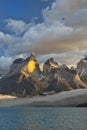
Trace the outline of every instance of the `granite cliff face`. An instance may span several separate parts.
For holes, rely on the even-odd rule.
[[[7,75],[0,79],[0,93],[2,94],[6,94],[15,95],[19,97],[29,96],[38,95],[44,95],[44,93],[48,94],[52,92],[56,93],[59,92],[64,91],[68,91],[74,89],[83,88],[87,88],[87,86],[84,82],[84,81],[81,76],[82,74],[82,69],[85,69],[85,71],[87,70],[86,65],[87,67],[87,62],[83,63],[84,60],[81,60],[77,65],[77,69],[71,68],[70,70],[65,64],[60,66],[53,58],[48,59],[43,65],[43,70],[44,71],[40,70],[39,64],[36,59],[35,54],[32,53],[32,55],[26,59],[19,58],[13,61],[12,65],[10,66],[10,70]],[[31,67],[32,69],[32,65],[34,65],[35,63],[35,67],[33,71],[31,72],[29,72],[29,68],[27,67]],[[33,62],[30,62],[31,61]]]
[[[26,66],[27,66],[28,63],[30,59],[30,57],[26,58],[28,59],[23,59],[19,58],[13,61],[12,65],[10,66],[10,70],[7,75],[4,76],[0,81],[0,93],[5,94],[15,95],[20,97],[27,96],[31,96],[39,94],[42,90],[43,91],[42,85],[40,84],[39,80],[40,74],[41,72],[39,68],[39,64],[37,62],[35,68],[35,69],[32,73],[30,77],[26,77],[25,75],[22,75],[21,70]],[[33,62],[34,58],[34,57],[32,56],[31,58]]]
[[[82,58],[77,64],[77,71],[80,76],[81,80],[85,82],[87,85],[87,56],[86,58]]]
[[[14,60],[10,67],[10,70],[6,76],[7,77],[11,76],[15,74],[19,73],[23,66],[27,64],[27,63],[24,59],[20,58],[19,58],[15,60]]]

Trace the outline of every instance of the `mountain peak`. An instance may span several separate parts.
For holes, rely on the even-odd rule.
[[[87,61],[87,57],[86,57],[83,59]]]
[[[43,65],[43,68],[41,72],[40,67],[40,66],[36,59],[36,55],[33,51],[29,57],[25,59],[21,58],[19,58],[13,61],[12,65],[10,66],[10,70],[8,74],[0,80],[0,93],[9,94],[14,94],[18,96],[24,96],[41,94],[44,92],[55,91],[55,93],[58,92],[63,91],[70,90],[78,88],[87,88],[87,85],[85,84],[87,80],[86,78],[87,64],[86,60],[82,59],[78,62],[77,67],[77,69],[72,68],[68,68],[66,64],[64,64],[60,66],[58,64],[54,59],[53,57],[49,58]],[[83,75],[85,75],[85,80],[83,80]]]

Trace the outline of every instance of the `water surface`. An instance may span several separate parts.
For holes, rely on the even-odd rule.
[[[16,107],[14,108],[0,108],[0,130],[87,130],[87,109],[85,108],[68,108],[48,107],[40,107],[42,108],[37,107],[33,108],[33,107]]]

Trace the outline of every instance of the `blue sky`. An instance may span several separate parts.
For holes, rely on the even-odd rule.
[[[76,64],[80,59],[83,55],[87,54],[86,47],[87,49],[87,0],[0,0],[0,71],[4,71],[9,69],[9,67],[13,60],[17,57],[29,56],[30,52],[35,51],[37,55],[37,58],[41,61],[48,59],[50,57],[54,57],[57,61],[61,63],[65,63],[68,65]]]
[[[43,0],[0,0],[0,21],[4,21],[3,20],[11,18],[14,19],[20,20],[20,19],[26,22],[27,23],[31,21],[31,19],[35,18],[36,17],[38,18],[38,22],[41,22],[42,21],[41,10],[47,7],[53,0],[51,0],[49,3],[49,0],[46,2],[41,1]]]
[[[7,19],[11,18],[12,19],[18,20],[22,20],[27,23],[31,22],[32,21],[36,22],[34,23],[38,23],[42,22],[43,19],[42,18],[41,10],[45,8],[49,5],[51,5],[53,0],[49,1],[49,0],[45,2],[41,0],[0,0],[0,31],[3,31],[5,33],[10,33],[8,29],[6,27],[5,29],[5,24],[7,23],[3,22]],[[0,49],[0,56],[4,55],[4,50],[5,50],[7,46],[5,45],[4,44],[3,48]]]

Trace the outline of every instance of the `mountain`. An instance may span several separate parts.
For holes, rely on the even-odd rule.
[[[6,75],[4,73],[0,73],[0,79],[1,79]]]
[[[11,76],[15,74],[19,73],[23,66],[27,64],[27,63],[24,59],[20,58],[16,59],[15,59],[11,65],[10,68],[10,70],[6,76],[7,77]]]
[[[31,75],[28,79],[24,74],[23,76],[21,72],[24,67],[28,64],[30,57],[26,58],[28,59],[21,59],[19,58],[13,61],[12,65],[10,66],[10,70],[7,75],[0,80],[0,93],[5,94],[15,95],[19,97],[31,95],[36,95],[40,93],[40,91],[44,91],[42,90],[42,86],[38,80],[39,80],[40,74],[41,72],[39,68],[39,64],[37,62],[36,65],[35,69],[32,73],[32,77]],[[32,62],[34,59],[34,58],[32,54],[31,55]]]
[[[87,57],[83,58],[77,63],[77,71],[80,76],[81,80],[87,84]]]
[[[62,79],[60,74],[59,74],[57,69],[53,69],[50,74],[49,80],[48,83],[49,83],[47,89],[47,91],[53,91],[58,92],[72,90],[73,89],[68,82],[67,82]]]
[[[87,87],[84,82],[82,82],[78,73],[79,72],[75,71],[77,70],[71,67],[71,69],[69,69],[65,64],[63,65],[62,65],[58,71],[58,72],[61,76],[64,81],[70,84],[70,85],[73,89],[82,88],[87,88]]]
[[[87,88],[87,86],[81,79],[79,75],[81,75],[79,70],[79,68],[75,69],[73,67],[70,69],[64,64],[60,66],[52,57],[49,59],[44,63],[43,64],[43,69],[40,69],[40,64],[37,62],[35,53],[31,53],[31,56],[25,59],[21,58],[14,60],[10,67],[10,70],[7,75],[6,75],[1,79],[0,80],[0,92],[1,94],[5,94],[14,95],[20,97],[38,95],[44,95],[44,93],[49,94],[52,92],[56,93],[59,92],[64,91],[68,91],[74,89],[83,88]],[[78,63],[77,67],[80,66]]]
[[[0,93],[3,94],[13,95],[16,96],[21,97],[30,95],[31,96],[39,94],[40,90],[42,90],[42,87],[39,82],[35,82],[37,81],[32,78],[28,79],[30,80],[24,78],[19,84],[18,81],[18,80],[20,76],[20,74],[15,74],[15,75],[8,77],[4,78],[1,80],[0,81]]]

